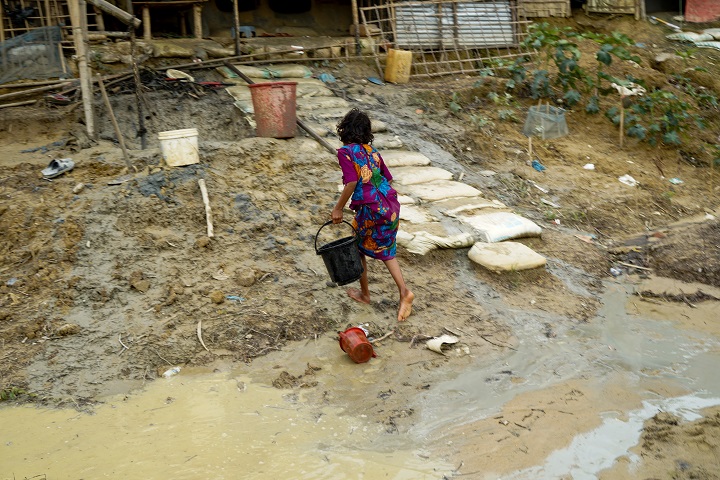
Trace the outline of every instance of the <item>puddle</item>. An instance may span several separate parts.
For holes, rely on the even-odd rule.
[[[211,478],[216,479],[257,478],[296,479],[438,479],[452,469],[446,465],[427,460],[413,445],[402,445],[402,438],[383,436],[379,425],[359,416],[345,415],[338,409],[306,405],[292,394],[225,373],[189,372],[184,369],[178,376],[153,382],[143,392],[124,397],[110,398],[91,415],[65,410],[41,410],[31,407],[7,408],[0,411],[3,467],[1,479],[28,478],[42,474],[50,478],[120,478],[166,479],[169,471],[175,479]]]
[[[581,377],[640,389],[643,378],[672,384],[680,391],[697,393],[675,398],[640,391],[643,408],[609,409],[584,434],[574,434],[568,447],[539,457],[535,465],[531,463],[505,470],[507,479],[592,478],[637,443],[643,422],[661,409],[687,414],[720,402],[720,343],[716,337],[681,328],[672,322],[635,315],[628,300],[629,286],[609,282],[597,317],[586,324],[540,311],[510,308],[479,282],[474,292],[483,296],[483,307],[508,324],[517,338],[517,349],[497,358],[458,359],[448,366],[462,371],[430,370],[436,377],[429,389],[417,389],[418,375],[406,343],[389,342],[379,348],[381,355],[367,364],[355,365],[340,352],[332,332],[315,340],[297,343],[232,371],[213,372],[183,369],[178,376],[153,382],[141,392],[110,398],[91,415],[64,410],[41,410],[30,407],[0,409],[3,468],[0,480],[45,475],[49,478],[166,478],[169,470],[175,478],[375,479],[440,479],[455,469],[440,459],[434,438],[451,427],[491,417],[515,397]],[[321,366],[317,387],[297,394],[254,382],[252,378],[275,378],[281,371],[276,366],[285,365],[295,375],[309,362]],[[391,396],[402,384],[416,393],[395,396],[401,407],[417,411],[409,431],[389,433],[373,412],[393,409],[378,392]],[[352,317],[355,324],[374,320],[371,310]],[[551,322],[558,336],[546,338],[542,326]]]
[[[672,413],[689,422],[701,418],[697,412],[701,409],[719,405],[720,398],[702,398],[691,395],[657,401],[643,402],[643,408],[629,413],[627,422],[619,419],[614,415],[605,419],[601,427],[576,437],[569,447],[554,451],[546,460],[544,465],[523,470],[510,475],[501,477],[501,480],[550,480],[569,477],[575,480],[596,480],[599,472],[612,466],[617,458],[626,454],[627,450],[636,445],[640,438],[644,422],[661,411]],[[637,463],[640,459],[635,455],[630,455],[631,463]]]

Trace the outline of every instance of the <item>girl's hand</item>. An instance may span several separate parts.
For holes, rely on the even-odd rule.
[[[343,218],[343,210],[336,207],[336,208],[333,209],[331,213],[331,217],[333,224],[337,224],[342,222]]]

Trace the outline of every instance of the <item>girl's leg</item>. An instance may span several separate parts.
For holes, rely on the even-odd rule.
[[[398,321],[403,321],[407,319],[411,313],[412,309],[412,303],[414,299],[414,294],[407,288],[398,262],[396,258],[392,258],[392,259],[384,261],[385,264],[398,287],[400,298],[398,313]]]
[[[353,299],[359,302],[369,304],[370,302],[370,297],[368,277],[367,270],[367,263],[365,255],[360,254],[363,270],[360,280],[360,285],[361,289],[359,290],[351,288],[347,290],[347,294]]]

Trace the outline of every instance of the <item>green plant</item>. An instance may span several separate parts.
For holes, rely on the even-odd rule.
[[[557,212],[553,210],[547,210],[543,213],[543,217],[546,221],[551,222],[559,218]]]
[[[481,129],[487,126],[494,126],[493,122],[488,118],[482,115],[477,115],[471,114],[470,119],[471,123],[475,126],[476,129]]]
[[[647,141],[653,146],[662,143],[668,145],[678,145],[682,143],[682,138],[693,124],[698,128],[704,128],[704,124],[701,118],[697,115],[689,113],[691,106],[686,102],[679,99],[675,94],[662,90],[656,90],[638,98],[630,110],[637,115],[627,119],[627,124],[632,125],[628,130],[628,135]]]
[[[502,109],[498,111],[498,118],[503,121],[514,123],[520,123],[520,121],[516,115],[515,109]]]
[[[461,105],[459,103],[459,96],[457,92],[453,92],[453,94],[451,100],[448,105],[450,110],[452,113],[457,115],[462,109]]]
[[[26,391],[18,387],[10,387],[0,391],[0,401],[12,401],[16,399],[21,396],[30,395]]]

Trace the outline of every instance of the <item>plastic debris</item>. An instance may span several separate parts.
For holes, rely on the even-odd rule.
[[[320,73],[317,78],[323,82],[326,83],[335,83],[336,81],[335,77],[332,74],[328,73]]]
[[[6,286],[12,286],[16,283],[18,279],[14,277],[6,281]]]
[[[540,172],[542,172],[547,169],[546,168],[546,167],[541,164],[538,160],[533,160],[531,164],[532,167],[536,170]]]
[[[180,366],[176,366],[164,372],[162,376],[166,378],[169,378],[176,375],[180,372],[181,368]]]
[[[613,267],[611,267],[610,270],[611,275],[615,276],[616,277],[622,274],[623,273],[621,269]]]
[[[367,80],[372,83],[378,85],[384,85],[384,82],[378,78],[376,77],[368,77]]]
[[[595,170],[595,168],[594,164],[590,163],[586,164],[582,167],[586,170]]]
[[[683,180],[680,179],[676,177],[669,179],[669,182],[675,185],[683,184],[684,183]]]
[[[634,83],[630,82],[626,85],[620,85],[615,83],[611,83],[611,86],[617,90],[619,94],[623,97],[632,96],[639,96],[643,95],[646,91],[643,87]]]
[[[456,344],[459,340],[457,337],[449,335],[441,335],[443,336],[433,338],[428,340],[426,344],[427,348],[440,354],[445,355],[445,354],[442,350],[442,346],[445,344]]]
[[[228,300],[238,302],[244,302],[245,300],[245,298],[235,295],[227,295],[226,298]]]
[[[639,181],[638,183],[632,176],[628,175],[624,175],[618,178],[618,180],[622,183],[632,187],[639,185]]]

